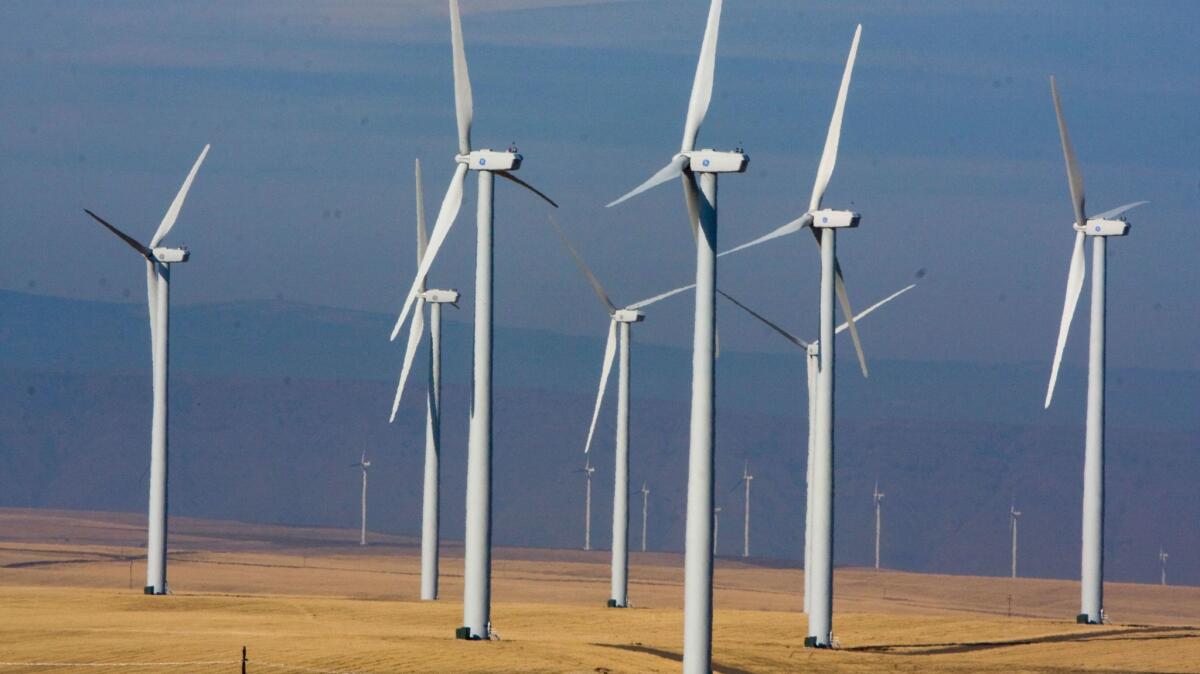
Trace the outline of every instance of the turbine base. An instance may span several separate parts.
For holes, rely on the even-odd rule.
[[[607,600],[607,608],[628,608],[627,604],[623,604],[619,603],[616,599],[611,598]]]
[[[1076,616],[1076,620],[1077,624],[1097,625],[1102,624],[1098,621],[1092,621],[1087,613],[1083,613]]]
[[[807,648],[828,649],[832,648],[830,644],[822,644],[818,642],[817,637],[813,636],[807,636],[804,641],[804,646]]]
[[[470,627],[463,626],[456,628],[455,635],[456,639],[472,641],[483,640],[481,637],[472,635]]]

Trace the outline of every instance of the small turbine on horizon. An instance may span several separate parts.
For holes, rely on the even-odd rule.
[[[152,375],[153,403],[151,433],[151,458],[149,471],[148,527],[145,594],[167,595],[168,473],[168,455],[169,313],[170,309],[169,290],[171,265],[188,261],[191,252],[185,247],[173,248],[159,245],[174,226],[193,181],[210,148],[207,143],[196,160],[147,247],[89,210],[85,212],[144,257],[146,262],[147,295],[152,349]]]
[[[743,536],[743,550],[742,555],[744,559],[750,556],[749,550],[750,536],[750,493],[751,481],[755,478],[748,470],[748,458],[745,463],[742,478],[744,489],[744,513]]]
[[[876,480],[873,493],[874,514],[875,524],[874,568],[877,572],[880,568],[881,528],[881,503],[885,495],[884,493],[879,491],[879,487],[878,480]]]
[[[350,464],[350,467],[359,468],[362,474],[361,487],[361,497],[360,536],[360,546],[366,546],[367,508],[367,475],[371,462],[366,459],[364,450],[359,462]]]
[[[721,506],[716,506],[713,510],[713,544],[712,553],[715,558],[718,554],[719,528],[719,516],[722,510]]]
[[[1158,557],[1159,557],[1160,565],[1160,584],[1164,586],[1167,584],[1166,573],[1166,563],[1169,556],[1161,545]]]
[[[1069,268],[1064,305],[1048,388],[1044,404],[1046,408],[1050,406],[1070,326],[1086,275],[1085,239],[1093,238],[1091,305],[1086,419],[1081,560],[1081,607],[1076,619],[1081,624],[1103,624],[1103,619],[1104,435],[1105,393],[1105,341],[1106,243],[1108,237],[1125,236],[1131,226],[1122,216],[1126,211],[1148,202],[1133,202],[1089,218],[1086,214],[1084,183],[1070,140],[1055,81],[1051,76],[1050,83],[1075,219],[1075,240]]]
[[[590,463],[590,456],[585,458],[585,467],[574,471],[576,473],[584,473],[586,482],[585,494],[584,535],[584,543],[583,550],[587,551],[591,551],[591,510],[592,476],[596,469]]]
[[[1011,538],[1011,577],[1015,579],[1017,576],[1017,560],[1018,538],[1018,521],[1022,514],[1021,512],[1015,510],[1015,499],[1010,505],[1009,521]]]
[[[648,496],[650,491],[644,481],[641,491],[643,504],[642,513],[641,551],[642,552],[646,552],[647,546],[647,523],[648,501]]]

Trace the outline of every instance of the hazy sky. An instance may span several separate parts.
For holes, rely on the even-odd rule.
[[[794,0],[726,0],[713,100],[700,145],[747,148],[750,171],[721,179],[721,248],[741,242],[795,218],[805,207],[853,27],[862,21],[863,37],[846,113],[841,156],[825,204],[862,211],[863,227],[838,239],[854,303],[863,306],[927,271],[918,290],[862,328],[870,357],[1050,362],[1072,241],[1071,210],[1046,77],[1056,73],[1093,212],[1142,198],[1153,202],[1131,214],[1132,235],[1109,246],[1109,361],[1118,366],[1200,369],[1196,345],[1200,186],[1200,46],[1190,28],[1200,23],[1198,3],[799,2]],[[204,142],[214,145],[170,241],[190,245],[194,258],[173,276],[176,301],[188,303],[269,297],[394,313],[415,269],[412,158],[424,162],[426,201],[434,211],[451,173],[455,141],[448,27],[444,2],[263,1],[251,3],[29,2],[0,5],[6,36],[0,49],[0,287],[83,298],[142,301],[144,273],[133,253],[81,214],[86,205],[147,240]],[[619,304],[690,281],[694,257],[679,187],[670,184],[611,210],[601,206],[648,176],[676,152],[708,2],[463,0],[464,28],[475,98],[475,146],[519,145],[527,160],[520,174],[564,204],[558,215]],[[602,337],[607,322],[546,223],[543,205],[506,183],[497,186],[496,293],[498,322]],[[815,334],[818,256],[805,234],[722,262],[719,283],[802,334]],[[474,181],[458,222],[432,276],[436,285],[472,290]],[[690,299],[679,299],[651,312],[637,339],[683,346],[690,342]],[[723,307],[723,343],[741,350],[783,350],[791,347]],[[1066,357],[1069,363],[1085,362],[1086,294]]]

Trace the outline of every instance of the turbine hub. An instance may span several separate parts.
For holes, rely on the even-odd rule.
[[[813,219],[812,228],[854,228],[859,226],[860,218],[860,214],[850,211],[844,211],[829,209],[823,209],[812,212]]]
[[[445,303],[454,305],[459,301],[460,293],[456,290],[430,289],[421,294],[421,297],[425,302],[439,304]]]
[[[487,149],[473,151],[465,155],[461,154],[455,156],[455,162],[466,164],[470,170],[479,171],[514,171],[519,169],[523,158],[521,154],[514,151],[498,151]]]
[[[1082,231],[1088,236],[1099,236],[1103,237],[1114,236],[1124,236],[1128,234],[1130,225],[1127,221],[1118,219],[1106,219],[1094,218],[1087,220],[1085,228]],[[1078,226],[1073,224],[1072,227],[1079,231]]]
[[[624,309],[618,309],[612,315],[612,319],[617,322],[624,323],[634,323],[643,321],[645,317],[644,313],[638,310]]]

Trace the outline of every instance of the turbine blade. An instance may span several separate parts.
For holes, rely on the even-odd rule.
[[[763,323],[792,343],[804,349],[807,349],[808,343],[792,334],[739,301],[727,293],[718,288],[716,292],[750,315]]]
[[[846,288],[840,265],[835,257],[835,285],[837,296],[847,323],[860,367],[864,378],[869,378],[869,373],[862,345],[858,333],[853,312]]]
[[[1082,229],[1086,226],[1085,195],[1083,180],[1072,146],[1064,117],[1054,77],[1052,75],[1050,79],[1052,97],[1054,105],[1066,167],[1069,185],[1077,226]]]
[[[152,369],[156,370],[158,365],[154,351],[157,333],[157,286],[158,282],[157,263],[147,257],[146,265],[148,311],[150,324]]]
[[[802,229],[811,225],[813,218],[811,214],[806,214],[780,227],[765,235],[725,251],[718,254],[719,257],[731,254],[801,230]]]
[[[455,220],[462,202],[465,177],[468,169],[466,165],[459,163],[451,180],[444,198],[425,254],[422,259],[415,279],[408,293],[401,313],[389,338],[394,340],[407,317],[438,252]]]
[[[1128,211],[1145,204],[1150,203],[1147,201],[1138,201],[1136,202],[1129,203],[1099,214],[1093,217],[1100,219],[1106,219],[1119,217]]]
[[[854,318],[855,321],[859,321],[871,313],[876,309],[896,298],[915,287],[917,284],[910,284],[904,288],[886,297],[860,312]],[[847,321],[836,327],[835,334],[840,333],[847,329],[849,325]]]
[[[415,159],[415,189],[416,211],[417,243],[417,263],[419,264],[424,256],[428,243],[423,191],[422,173],[420,159]]]
[[[615,355],[617,336],[617,321],[610,321],[610,327],[606,344],[603,364],[594,411],[585,447],[585,454],[589,453],[601,407],[609,376]]]
[[[708,16],[706,27],[689,102],[683,137],[680,151],[690,151],[694,149],[699,130],[704,120],[711,101],[715,68],[715,58],[722,5],[722,0],[712,0]]]
[[[493,173],[507,179],[527,189],[535,194],[555,208],[559,208],[558,204],[545,194],[528,183],[520,179],[510,172],[506,171],[497,171]]]
[[[700,226],[700,193],[695,181],[694,175],[688,174],[682,175],[682,183],[685,205],[687,210],[690,229],[693,235],[693,240],[698,241]]]
[[[470,134],[473,117],[473,100],[463,40],[458,0],[449,0],[453,61],[453,73],[455,92],[455,105],[460,154],[466,154],[471,151]]]
[[[551,214],[548,218],[550,223],[573,258],[577,266],[586,277],[594,292],[610,314],[616,311],[616,307],[611,300],[598,279],[588,267],[582,258],[570,242],[565,233]]]
[[[1060,323],[1060,328],[1046,397],[1043,406],[1047,409],[1051,404],[1062,357],[1070,326],[1083,285],[1086,276],[1085,253],[1085,233],[1077,231],[1070,263],[1063,312]]]
[[[157,246],[170,231],[174,225],[193,181],[211,146],[206,144],[193,165],[185,180],[162,220],[149,245],[151,249]]]
[[[861,32],[861,23],[856,28],[838,93],[824,148],[819,165],[809,206],[810,211],[818,210],[836,164],[839,142],[846,99],[858,48]]]
[[[636,310],[653,304],[678,294],[694,288],[695,283],[673,289],[655,296],[639,301],[627,306],[626,309]]]
[[[424,333],[424,317],[423,313],[424,299],[422,298],[417,300],[412,322],[411,320],[408,342],[406,348],[401,372],[390,416],[389,423],[394,422],[406,383],[409,376],[416,352]]]
[[[687,161],[687,157],[678,155],[666,166],[661,169],[643,183],[621,197],[609,203],[605,207],[611,207],[619,204],[637,195],[683,174],[683,168]]]
[[[142,255],[149,259],[153,257],[152,251],[135,239],[126,234],[88,209],[84,209],[87,214],[121,239]]]

